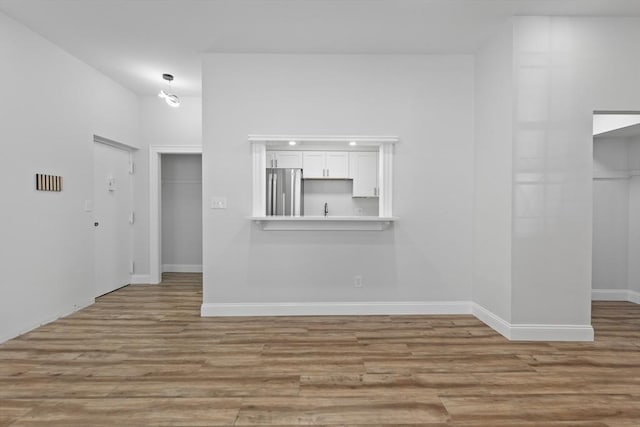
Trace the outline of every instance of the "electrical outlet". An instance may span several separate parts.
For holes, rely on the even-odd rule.
[[[363,287],[363,279],[361,275],[356,275],[358,276],[354,276],[354,287],[359,288]]]
[[[211,209],[226,209],[227,207],[227,198],[222,196],[215,196],[217,197],[212,197],[211,202]]]

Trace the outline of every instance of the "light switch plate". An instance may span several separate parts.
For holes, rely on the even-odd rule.
[[[222,196],[215,196],[217,197],[212,197],[211,202],[211,209],[226,209],[227,207],[227,198]]]
[[[83,208],[84,212],[92,212],[93,210],[93,200],[88,199],[83,201]]]

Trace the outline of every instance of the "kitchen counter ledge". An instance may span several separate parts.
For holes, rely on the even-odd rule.
[[[333,216],[301,216],[297,217],[287,216],[272,216],[250,217],[250,219],[261,225],[263,230],[312,230],[347,231],[351,230],[360,231],[379,231],[387,229],[393,222],[397,221],[397,217],[356,216]]]

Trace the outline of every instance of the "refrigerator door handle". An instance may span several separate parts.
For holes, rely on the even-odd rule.
[[[293,168],[290,173],[291,177],[291,186],[290,215],[294,217],[294,209],[295,189],[295,171]]]
[[[276,173],[272,173],[273,178],[272,193],[271,192],[272,200],[272,215],[276,215],[277,213],[277,175]]]
[[[267,185],[266,210],[266,214],[267,216],[271,215],[271,204],[272,184],[272,177],[270,172],[268,172],[267,177]]]

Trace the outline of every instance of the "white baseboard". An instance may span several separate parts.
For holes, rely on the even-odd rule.
[[[130,284],[148,284],[152,283],[151,280],[151,275],[147,274],[135,274],[130,276]]]
[[[191,273],[203,273],[203,265],[179,264],[162,264],[162,272],[168,272]]]
[[[511,324],[510,340],[515,341],[565,341],[592,342],[594,339],[594,331],[592,325],[560,325],[528,324]]]
[[[625,289],[592,289],[592,301],[628,301],[629,297],[629,291]]]
[[[320,302],[296,303],[204,303],[201,307],[201,313],[202,317],[217,316],[299,316],[322,315],[422,315],[445,314],[471,314],[471,307],[468,301],[445,301],[443,302]]]
[[[621,289],[592,289],[592,301],[626,301],[635,303],[640,305],[640,292],[635,291],[631,290]]]
[[[79,304],[74,304],[72,308],[56,313],[55,315],[20,327],[15,331],[4,334],[0,336],[0,344],[4,342],[17,337],[56,320],[60,318],[65,317],[89,306],[95,303],[95,298],[91,298]]]
[[[511,324],[487,309],[480,305],[476,303],[472,303],[472,314],[481,321],[508,339],[510,339],[511,333]]]
[[[473,314],[480,320],[510,340],[515,341],[593,341],[594,337],[594,332],[591,325],[566,325],[522,324],[512,324],[493,313],[477,303],[473,303],[472,310]]]
[[[548,325],[526,324],[511,324],[478,304],[467,301],[446,301],[442,302],[349,302],[321,303],[317,302],[297,303],[202,303],[201,312],[202,317],[225,316],[307,316],[314,315],[318,316],[327,315],[435,315],[458,314],[472,314],[480,320],[510,340],[525,341],[593,341],[594,334],[591,325]]]

